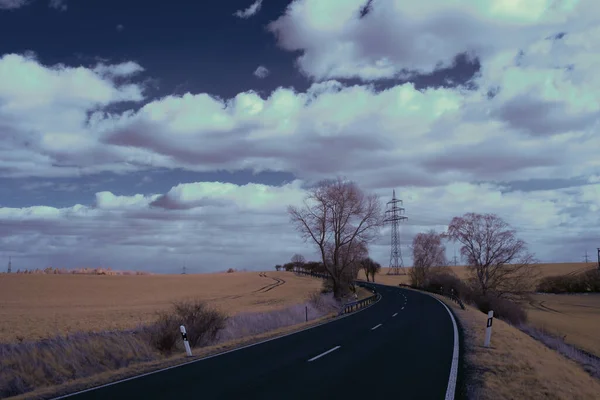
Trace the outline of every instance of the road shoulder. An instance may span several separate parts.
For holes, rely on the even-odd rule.
[[[463,350],[465,355],[465,364],[468,371],[465,384],[468,398],[486,399],[538,399],[542,398],[563,399],[597,399],[600,392],[600,382],[587,374],[579,365],[548,348],[504,321],[494,319],[491,345],[488,349],[483,346],[487,316],[476,309],[467,305],[465,310],[461,310],[459,306],[442,296],[433,295],[445,303],[453,312],[462,327],[464,338]]]

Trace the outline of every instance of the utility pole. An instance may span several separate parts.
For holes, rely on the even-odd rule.
[[[385,222],[392,222],[391,239],[390,267],[387,275],[394,275],[405,274],[403,262],[401,254],[400,238],[399,233],[399,222],[407,219],[407,217],[400,214],[404,213],[405,209],[401,207],[402,203],[402,200],[396,199],[395,190],[393,190],[393,197],[391,201],[387,203],[388,207],[386,211],[387,218],[386,216]]]
[[[589,258],[587,253],[587,249],[585,252],[584,258],[584,262],[587,263],[589,262]]]
[[[7,273],[11,273],[12,271],[11,260],[11,256],[9,256],[9,260],[8,264]]]

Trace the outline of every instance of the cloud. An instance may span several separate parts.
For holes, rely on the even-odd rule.
[[[286,205],[301,205],[306,193],[303,189],[305,182],[297,180],[279,187],[256,184],[238,185],[216,182],[196,182],[177,185],[164,194],[126,196],[104,191],[96,194],[94,205],[88,206],[78,204],[63,208],[41,206],[22,208],[0,208],[0,223],[5,228],[0,233],[0,245],[12,255],[15,268],[44,267],[48,265],[69,267],[97,265],[168,272],[178,272],[181,257],[189,256],[190,266],[195,272],[219,271],[229,267],[263,269],[288,260],[294,252],[300,252],[310,259],[318,259],[313,244],[303,243],[288,220]],[[403,189],[396,192],[403,201],[409,218],[401,227],[401,241],[405,246],[416,233],[432,227],[441,232],[452,217],[469,211],[482,212],[496,212],[516,227],[520,236],[527,240],[535,252],[562,251],[564,257],[579,256],[579,248],[554,243],[555,233],[559,229],[566,242],[596,237],[599,220],[597,213],[590,215],[587,210],[600,208],[599,183],[573,188],[526,193],[520,192],[502,193],[502,187],[490,184],[454,183],[436,187]],[[381,237],[371,248],[371,255],[385,266],[389,257],[389,226],[381,230]],[[383,201],[389,200],[391,190],[377,190]],[[405,251],[404,260],[410,265],[410,255]]]
[[[20,8],[24,6],[29,4],[30,0],[0,0],[0,10],[8,10]]]
[[[254,75],[259,78],[264,78],[268,76],[270,72],[267,68],[261,65],[262,66],[256,67],[258,68],[254,71]]]
[[[346,78],[356,78],[367,81],[411,75],[415,73],[430,73],[436,69],[451,66],[456,54],[465,53],[478,57],[483,63],[498,52],[525,44],[536,38],[558,32],[559,27],[585,26],[585,21],[591,21],[591,15],[600,11],[598,3],[591,0],[566,0],[557,2],[552,0],[537,0],[530,2],[503,0],[450,2],[443,0],[435,0],[423,2],[385,1],[371,1],[368,13],[361,18],[361,12],[366,4],[366,0],[341,0],[324,2],[319,0],[294,0],[281,17],[269,24],[269,30],[276,35],[279,45],[285,50],[302,52],[297,61],[300,69],[305,75],[318,80]]]
[[[301,200],[303,186],[340,174],[387,198],[394,188],[405,202],[409,219],[402,229],[403,244],[417,232],[432,227],[441,230],[451,217],[469,211],[496,212],[513,223],[544,259],[572,260],[598,233],[598,201],[600,102],[600,25],[589,17],[597,14],[597,3],[585,0],[555,2],[535,1],[524,8],[513,2],[497,0],[484,3],[428,2],[404,3],[373,1],[361,20],[357,15],[367,2],[347,0],[332,8],[335,2],[295,1],[271,27],[282,47],[300,51],[299,67],[316,81],[303,91],[280,87],[267,94],[250,90],[225,99],[210,93],[191,93],[148,99],[140,79],[145,67],[132,61],[112,65],[107,60],[93,66],[44,65],[32,54],[7,54],[0,57],[0,178],[27,178],[80,177],[105,171],[122,174],[160,169],[195,171],[285,171],[299,179],[282,187],[204,182],[182,183],[160,193],[129,196],[117,189],[98,193],[92,206],[0,209],[2,246],[39,262],[87,262],[96,258],[110,262],[167,269],[177,254],[194,254],[204,268],[249,267],[285,262],[293,252],[311,252],[291,229],[284,206]],[[398,83],[381,90],[364,81],[433,70],[450,62],[462,51],[479,58],[481,68],[468,87],[417,88],[411,83]],[[513,181],[554,179],[566,183],[554,190],[511,191]],[[371,251],[384,265],[389,254],[389,229]],[[353,84],[332,78],[360,78]],[[74,248],[78,249],[72,260],[68,253]]]
[[[124,25],[120,24],[119,23],[116,27],[116,30],[120,32],[124,30]]]
[[[250,5],[247,9],[243,10],[237,10],[233,15],[240,18],[245,19],[255,15],[260,9],[262,4],[262,0],[256,0],[255,2]]]
[[[107,65],[100,63],[92,70],[97,74],[102,76],[119,77],[131,77],[145,70],[139,64],[130,61],[119,64],[113,65]]]
[[[80,67],[70,67],[62,65],[43,66],[31,55],[8,54],[0,57],[0,175],[6,177],[29,176],[73,176],[105,170],[127,170],[139,159],[140,151],[110,148],[99,143],[98,134],[93,128],[103,107],[127,101],[140,101],[144,99],[142,85],[129,83],[116,83],[112,78],[129,76],[139,69],[133,62],[116,65],[100,65],[96,70]],[[123,163],[127,153],[131,154],[128,165]]]
[[[60,11],[66,11],[67,9],[66,0],[50,0],[49,5],[52,8],[56,9]]]

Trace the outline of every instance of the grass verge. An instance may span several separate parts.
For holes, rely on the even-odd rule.
[[[473,307],[467,305],[465,310],[442,296],[434,295],[445,303],[454,313],[460,321],[465,339],[465,361],[469,372],[466,378],[467,398],[484,400],[491,399],[563,399],[567,400],[590,399],[597,399],[600,392],[600,381],[593,378],[577,363],[552,350],[516,328],[501,320],[494,320],[491,345],[488,349],[483,346],[487,316]]]

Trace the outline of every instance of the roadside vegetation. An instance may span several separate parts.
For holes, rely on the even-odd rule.
[[[189,300],[174,302],[171,309],[157,313],[155,322],[131,330],[79,333],[35,341],[23,341],[15,343],[0,343],[0,398],[15,396],[41,388],[63,384],[67,382],[125,368],[138,363],[165,360],[177,353],[183,354],[184,350],[179,328],[181,324],[186,326],[189,343],[193,349],[225,343],[233,340],[252,337],[263,333],[332,315],[338,310],[339,304],[331,295],[322,295],[317,292],[310,295],[304,303],[264,312],[248,312],[229,316],[199,300]]]
[[[538,292],[552,293],[556,294],[571,293],[600,293],[600,270],[596,269],[592,269],[578,274],[569,274],[557,276],[551,276],[542,278],[536,288]]]
[[[539,270],[535,266],[536,259],[527,249],[526,243],[516,237],[516,231],[496,215],[469,213],[452,219],[447,232],[439,234],[433,231],[416,235],[412,243],[413,265],[409,272],[411,287],[448,296],[455,296],[468,306],[473,306],[484,314],[493,309],[494,317],[504,321],[576,363],[592,377],[600,378],[600,358],[565,343],[565,336],[550,333],[542,327],[537,327],[529,324],[526,306],[533,304],[532,291],[555,293],[588,293],[597,291],[600,284],[600,271],[595,270],[539,279]],[[461,279],[448,267],[443,239],[459,242],[461,257],[466,260],[466,276]],[[498,370],[498,375],[505,375],[506,380],[514,379],[524,385],[524,380],[502,372],[502,365],[483,354],[495,350],[477,351],[481,356],[472,366],[476,373],[482,374],[481,369]],[[502,382],[512,389],[503,391],[514,398],[538,398],[527,394],[525,388]],[[511,336],[520,341],[514,332],[507,331],[491,340],[499,346],[510,346],[503,341]],[[491,391],[485,395],[475,393],[477,387],[492,387],[483,380],[471,387],[470,398],[489,398]],[[530,361],[515,364],[515,369],[527,373],[532,370]],[[514,352],[498,349],[516,363],[517,358]],[[548,308],[557,319],[560,312]],[[572,381],[584,381],[582,377],[576,376]],[[553,360],[549,362],[559,364],[559,359]],[[588,393],[580,398],[590,398]],[[557,398],[579,398],[559,396]],[[551,370],[550,376],[556,371]],[[485,318],[483,314],[479,319]]]

